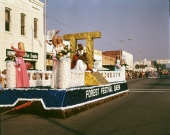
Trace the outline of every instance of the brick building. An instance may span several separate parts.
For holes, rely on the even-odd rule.
[[[110,65],[110,67],[114,67],[113,66],[115,63],[116,55],[120,55],[121,53],[122,58],[128,66],[127,65],[126,70],[133,70],[133,55],[125,51],[121,50],[116,50],[114,51],[108,51],[102,52],[103,58],[104,60],[105,58],[103,57],[107,56],[111,58],[110,59],[112,58],[114,62],[113,61],[114,64],[110,64],[110,62],[108,61],[104,64],[106,65]]]

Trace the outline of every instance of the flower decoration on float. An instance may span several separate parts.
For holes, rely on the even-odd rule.
[[[123,66],[127,67],[128,65],[125,63],[120,65]]]
[[[7,56],[5,59],[5,61],[12,61],[16,62],[16,56],[13,54],[11,53],[8,55]]]
[[[15,65],[18,66],[21,64],[21,60],[14,55],[14,54],[11,53],[8,55],[7,56],[5,59],[5,61],[11,61],[15,62]]]
[[[127,67],[128,66],[126,62],[126,60],[122,60],[121,62],[121,66],[123,66]]]
[[[30,68],[32,68],[32,64],[30,62],[26,62],[25,64],[28,71]]]
[[[70,53],[74,53],[69,47],[68,49],[68,45],[66,45],[63,50],[59,51],[61,52],[56,52],[56,59],[59,60],[61,60],[59,59],[63,57],[67,58],[69,57],[68,54]]]
[[[16,57],[15,60],[16,60],[15,65],[18,66],[21,64],[21,60],[20,59]]]
[[[114,65],[118,68],[121,68],[121,65],[118,64]]]

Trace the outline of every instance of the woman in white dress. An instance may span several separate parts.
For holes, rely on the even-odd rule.
[[[51,83],[51,88],[58,88],[59,80],[59,68],[60,60],[59,62],[56,58],[56,54],[62,50],[64,49],[65,45],[63,42],[62,38],[61,37],[56,35],[60,30],[56,32],[52,40],[52,42],[54,46],[52,52],[53,56],[52,54],[53,66],[52,74]]]
[[[121,65],[121,64],[120,61],[121,63],[119,55],[116,55],[116,58],[114,71],[120,71]]]

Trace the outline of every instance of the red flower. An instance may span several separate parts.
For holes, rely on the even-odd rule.
[[[28,71],[32,66],[32,64],[30,62],[26,62],[25,64]]]

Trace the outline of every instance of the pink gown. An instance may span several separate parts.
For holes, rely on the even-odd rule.
[[[13,47],[12,49],[14,50],[16,54],[15,55],[20,62],[22,64],[16,65],[16,87],[29,87],[29,79],[25,63],[23,59],[24,54],[25,56],[25,51],[17,49]]]

